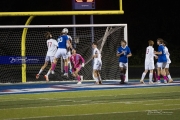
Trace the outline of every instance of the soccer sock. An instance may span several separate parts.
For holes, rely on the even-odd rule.
[[[121,82],[124,82],[124,73],[121,73],[120,76]]]
[[[38,72],[39,76],[43,71],[43,69],[40,69],[39,74]]]
[[[68,66],[64,66],[64,69],[65,73],[68,73]]]
[[[167,81],[168,80],[166,76],[162,76],[165,78],[163,79]]]
[[[160,76],[156,77],[159,79],[157,80],[160,80]]]
[[[97,82],[99,81],[98,78],[93,75],[93,79]]]
[[[49,75],[51,72],[51,71],[50,69],[46,75],[49,76]]]
[[[149,82],[151,82],[152,81],[153,73],[149,73]]]
[[[170,80],[172,79],[170,73],[168,76],[169,81]]]
[[[157,76],[155,72],[153,72],[153,77],[155,82],[156,80]]]
[[[54,71],[56,66],[56,64],[54,63],[52,63],[52,71]]]
[[[101,81],[102,80],[100,75],[99,74],[98,79]]]
[[[68,62],[69,68],[72,69],[72,67],[71,62]]]
[[[144,79],[146,75],[146,73],[143,73],[141,79],[141,80],[145,80]]]
[[[80,76],[78,74],[77,79],[79,83],[81,80]]]

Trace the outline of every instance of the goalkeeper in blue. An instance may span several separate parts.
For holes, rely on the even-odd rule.
[[[120,84],[124,84],[125,83],[126,75],[125,77],[126,73],[126,72],[128,65],[128,58],[132,56],[131,50],[130,49],[127,45],[126,41],[124,40],[121,41],[121,46],[118,48],[117,53],[117,57],[119,57],[119,61],[120,73],[120,77],[121,81]]]

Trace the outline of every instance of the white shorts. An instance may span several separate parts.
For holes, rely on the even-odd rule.
[[[99,61],[95,61],[97,62],[94,62],[93,66],[93,70],[101,70],[102,64],[103,63]]]
[[[165,67],[165,68],[169,68],[170,64],[171,63],[167,63]]]
[[[52,63],[54,59],[54,56],[46,56],[45,61],[47,62],[51,62]]]
[[[70,57],[71,57],[71,51],[69,51],[68,53],[67,51],[67,56]]]
[[[58,49],[55,55],[55,58],[58,58],[63,57],[63,59],[67,59],[68,58],[67,54],[67,50],[65,49],[58,48]]]
[[[128,63],[126,63],[120,62],[119,65],[120,69],[121,68],[127,69],[128,65]]]
[[[148,62],[146,63],[145,61],[145,70],[154,70],[155,66],[154,67],[154,62]]]
[[[165,62],[157,62],[157,68],[165,69],[164,68],[166,67],[167,63]]]

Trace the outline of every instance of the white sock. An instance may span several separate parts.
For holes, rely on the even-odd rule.
[[[51,73],[50,69],[46,75],[49,76],[50,72]]]
[[[98,77],[100,81],[102,80],[100,74]]]
[[[141,80],[145,80],[144,79],[146,75],[146,73],[143,73],[141,79]]]
[[[93,75],[93,79],[97,82],[99,82],[98,78]]]
[[[69,68],[72,69],[72,67],[71,62],[68,62]]]
[[[152,82],[153,73],[149,73],[149,82]]]
[[[170,80],[172,79],[170,73],[168,76],[169,81]]]
[[[43,69],[40,69],[39,74],[38,72],[39,76],[43,71]]]

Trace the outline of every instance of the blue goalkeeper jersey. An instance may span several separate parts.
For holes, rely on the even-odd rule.
[[[121,54],[119,58],[119,62],[125,63],[129,62],[128,61],[127,55],[131,53],[131,51],[129,47],[127,46],[123,48],[122,46],[118,48],[117,53],[119,54],[123,52],[125,53],[123,54]]]
[[[69,39],[67,35],[61,35],[63,36],[59,36],[57,42],[58,40],[58,48],[61,48],[66,49],[67,48],[66,45],[68,39]]]
[[[158,52],[162,52],[162,54],[160,55],[158,55],[158,62],[167,62],[166,54],[165,51],[165,47],[163,45],[159,45],[158,50]]]

